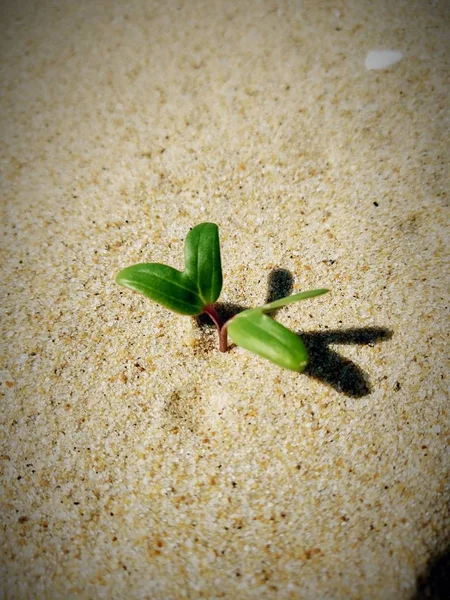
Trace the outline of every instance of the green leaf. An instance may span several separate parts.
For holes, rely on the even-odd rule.
[[[219,234],[217,225],[212,223],[202,223],[193,228],[186,237],[184,253],[185,255],[185,272],[191,279],[197,283],[199,294],[205,305],[214,303],[218,298],[221,292],[222,286],[222,276]]]
[[[188,234],[185,241],[185,270],[181,271],[160,263],[141,263],[123,269],[116,277],[116,283],[137,291],[149,298],[171,310],[184,315],[197,315],[203,312],[205,307],[215,302],[220,294],[222,286],[222,275],[218,229],[217,225],[210,223],[204,223],[196,226]]]
[[[257,308],[256,310],[261,310],[264,312],[268,312],[302,300],[318,296],[326,293],[330,290],[326,289],[319,289],[315,290],[311,290],[291,295],[272,302]]]
[[[286,297],[256,308],[243,311],[230,320],[227,326],[230,337],[237,344],[267,359],[284,368],[300,372],[304,370],[308,361],[308,353],[301,339],[294,333],[265,314],[266,313],[285,306],[289,304],[326,293],[328,289],[318,289],[299,293]]]
[[[198,292],[197,285],[186,274],[166,265],[157,263],[143,263],[124,268],[116,277],[116,283],[139,292],[156,302],[175,312],[186,315],[196,315],[202,313],[204,304]]]
[[[237,314],[228,324],[228,332],[231,338],[235,343],[252,352],[267,359],[284,368],[300,372],[306,367],[308,360],[307,350],[299,337],[291,331],[265,314],[259,309],[250,309]]]

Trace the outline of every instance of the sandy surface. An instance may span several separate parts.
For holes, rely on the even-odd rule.
[[[111,2],[3,2],[1,146],[2,301],[1,414],[1,598],[66,599],[365,599],[400,600],[418,597],[417,586],[445,550],[450,536],[447,371],[446,311],[448,252],[448,5],[445,1],[263,2]],[[181,268],[183,240],[190,227],[205,220],[220,226],[224,274],[222,302],[246,306],[258,305],[275,292],[330,287],[331,294],[280,310],[276,318],[304,336],[312,361],[305,375],[285,371],[237,347],[219,354],[214,330],[173,314],[113,282],[118,270],[135,262],[162,261]],[[383,71],[365,68],[367,53],[378,49],[402,52],[403,59]]]

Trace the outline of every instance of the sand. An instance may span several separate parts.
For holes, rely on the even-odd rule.
[[[443,1],[266,2],[208,1],[128,1],[3,2],[1,146],[2,357],[1,364],[1,597],[11,599],[352,599],[402,600],[429,596],[440,583],[426,577],[447,552],[450,540],[446,308],[448,284],[448,5]],[[119,269],[137,262],[161,261],[181,269],[184,239],[191,226],[207,220],[220,227],[224,281],[222,304],[252,307],[280,294],[327,286],[330,294],[282,309],[275,318],[302,335],[312,360],[305,374],[286,371],[236,346],[220,354],[214,329],[191,318],[178,316],[113,282]],[[403,55],[396,64],[375,71],[365,67],[367,53],[382,50]]]

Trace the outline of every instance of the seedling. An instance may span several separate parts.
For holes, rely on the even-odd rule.
[[[184,247],[185,267],[183,272],[167,265],[158,263],[141,263],[123,269],[116,277],[116,283],[137,291],[169,309],[182,315],[197,316],[205,312],[212,319],[218,330],[220,351],[225,352],[228,347],[228,334],[234,343],[285,368],[300,372],[304,370],[308,361],[307,351],[301,339],[294,333],[270,317],[268,313],[292,303],[324,294],[328,289],[318,289],[299,293],[279,299],[259,307],[242,311],[224,323],[214,306],[222,290],[222,273],[218,226],[212,223],[202,223],[191,229],[186,238]]]

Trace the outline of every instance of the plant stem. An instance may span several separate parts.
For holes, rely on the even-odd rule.
[[[217,312],[213,304],[204,307],[204,312],[212,319],[216,326],[218,331],[219,339],[219,350],[222,352],[226,352],[228,348],[227,329],[224,324],[221,318]]]

